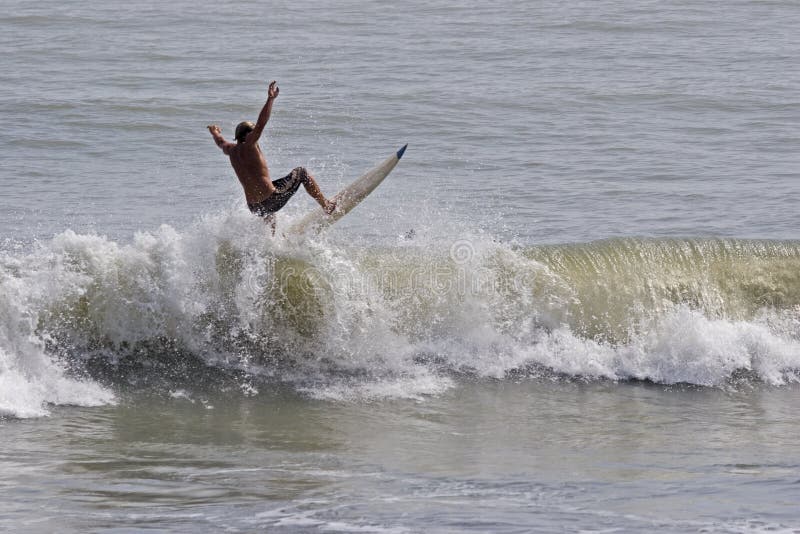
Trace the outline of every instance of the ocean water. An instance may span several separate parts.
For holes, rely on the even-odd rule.
[[[324,2],[217,3],[169,2],[7,2],[0,14],[0,187],[0,530],[15,532],[575,532],[800,532],[800,444],[800,240],[798,236],[800,113],[800,4],[780,1],[682,2]],[[329,195],[408,142],[406,155],[381,188],[323,236],[273,237],[247,212],[239,184],[204,126],[217,122],[229,139],[236,122],[256,117],[272,78],[282,87],[262,144],[275,178],[304,164]],[[279,229],[315,207],[302,191],[279,216]]]

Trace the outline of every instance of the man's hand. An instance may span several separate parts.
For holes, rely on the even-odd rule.
[[[234,145],[225,141],[224,137],[221,134],[220,128],[216,125],[208,125],[207,127],[213,138],[218,147],[220,147],[225,154],[229,155],[231,149]]]
[[[268,93],[268,98],[270,99],[274,99],[278,96],[279,92],[279,89],[277,85],[276,86],[277,81],[272,81],[269,86]]]

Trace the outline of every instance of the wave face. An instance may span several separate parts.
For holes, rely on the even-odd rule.
[[[461,235],[458,239],[402,238],[388,246],[342,246],[323,240],[265,239],[263,228],[241,212],[208,216],[182,233],[166,225],[153,233],[137,233],[130,244],[120,244],[103,237],[67,231],[28,251],[6,251],[0,260],[0,413],[17,417],[41,416],[50,404],[110,404],[123,389],[155,388],[174,393],[185,387],[235,388],[249,395],[264,388],[283,387],[322,399],[412,397],[444,391],[462,377],[503,379],[524,376],[571,380],[649,380],[657,383],[733,387],[742,382],[784,385],[800,380],[800,243],[725,239],[620,239],[581,244],[523,247],[498,243],[483,235]]]

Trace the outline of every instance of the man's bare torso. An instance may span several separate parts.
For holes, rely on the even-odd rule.
[[[230,161],[241,184],[248,204],[257,204],[269,197],[273,189],[267,164],[263,154],[257,143],[251,144],[240,143],[229,148]]]

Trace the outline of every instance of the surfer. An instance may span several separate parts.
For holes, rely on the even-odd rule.
[[[279,88],[273,80],[268,87],[268,98],[259,115],[256,123],[245,121],[238,124],[235,131],[236,144],[226,141],[217,125],[209,125],[208,129],[216,143],[229,158],[235,172],[244,190],[247,205],[251,212],[263,218],[275,231],[275,213],[281,210],[302,184],[310,196],[316,200],[328,215],[335,209],[335,201],[330,201],[325,198],[312,175],[303,167],[296,167],[287,176],[271,182],[266,161],[258,143],[262,133],[270,117],[273,104],[279,93]]]

